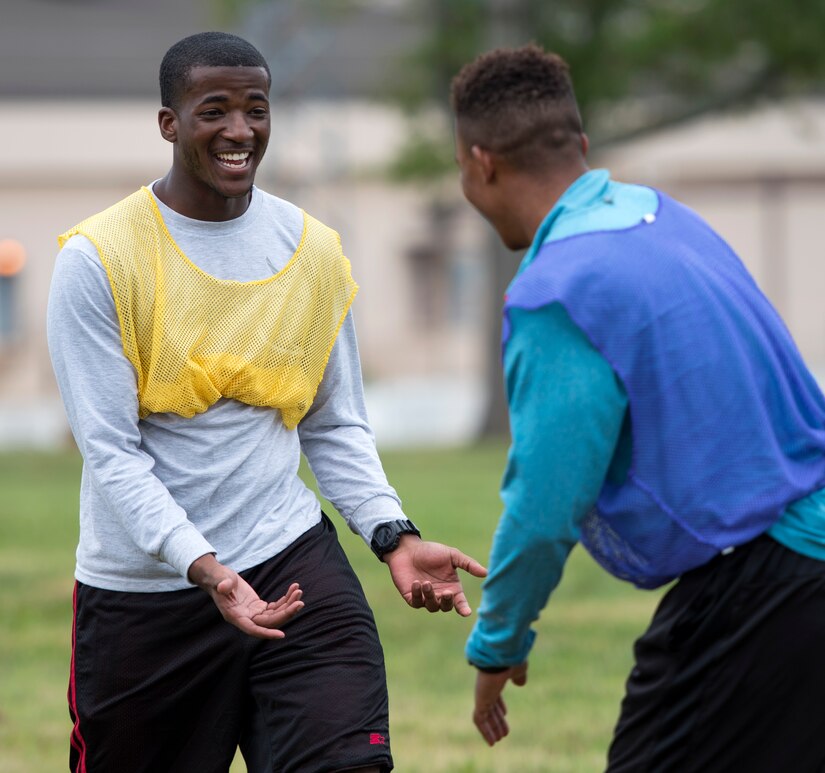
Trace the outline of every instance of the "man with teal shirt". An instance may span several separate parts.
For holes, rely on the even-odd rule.
[[[649,589],[680,578],[664,598],[647,632],[637,641],[635,663],[609,755],[608,771],[819,771],[825,764],[825,742],[820,731],[818,701],[825,687],[825,401],[784,326],[731,249],[694,213],[654,189],[612,181],[606,170],[588,170],[587,148],[565,62],[534,46],[488,53],[462,69],[453,82],[457,156],[464,194],[512,250],[530,247],[505,299],[503,362],[513,438],[501,492],[505,508],[496,532],[478,618],[465,651],[478,671],[474,722],[490,746],[508,734],[502,691],[509,680],[523,686],[535,633],[530,629],[559,581],[569,551],[579,540],[611,574]]]

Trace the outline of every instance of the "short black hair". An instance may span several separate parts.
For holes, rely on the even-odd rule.
[[[193,68],[202,66],[213,67],[259,67],[265,70],[271,83],[270,69],[263,55],[249,42],[233,34],[213,31],[195,34],[182,39],[169,48],[162,60],[159,75],[161,102],[164,107],[174,108],[188,85],[190,72]]]
[[[506,157],[516,166],[523,168],[534,166],[537,160],[576,145],[573,141],[582,135],[581,120],[567,63],[558,54],[546,52],[535,43],[513,49],[501,48],[483,54],[462,68],[451,83],[451,104],[464,141],[469,145],[476,145]]]

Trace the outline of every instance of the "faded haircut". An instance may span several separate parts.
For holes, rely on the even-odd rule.
[[[451,87],[451,103],[462,138],[468,146],[476,145],[506,158],[514,167],[525,169],[540,167],[552,162],[554,155],[563,155],[577,146],[583,130],[567,63],[557,54],[546,52],[534,43],[515,49],[496,49],[480,56],[463,67],[453,79]]]
[[[251,44],[238,36],[222,32],[203,32],[186,37],[176,43],[167,51],[160,65],[159,80],[162,106],[174,109],[188,86],[191,69],[197,67],[259,67],[265,70],[271,83],[270,69],[263,55]]]

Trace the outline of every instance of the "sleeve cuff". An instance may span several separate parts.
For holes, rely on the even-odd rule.
[[[479,666],[471,662],[470,661],[470,665],[472,665],[478,670],[484,673],[496,674],[497,673],[502,673],[510,668],[509,666],[488,666],[490,667]]]
[[[482,638],[474,630],[467,642],[465,649],[465,655],[469,663],[480,670],[491,673],[499,672],[511,667],[519,665],[527,661],[536,637],[536,631],[528,630],[523,643],[516,651],[511,647],[490,645],[478,639]]]
[[[353,514],[350,522],[365,543],[369,545],[375,528],[381,523],[388,521],[403,520],[407,519],[397,499],[387,495],[380,495],[368,499],[357,508]]]
[[[160,552],[160,559],[174,567],[182,577],[188,580],[188,569],[194,561],[202,556],[210,553],[215,554],[216,550],[190,522],[174,530],[166,540]]]

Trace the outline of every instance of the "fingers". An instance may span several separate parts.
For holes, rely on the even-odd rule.
[[[298,583],[291,584],[286,593],[276,601],[267,603],[267,609],[276,609],[280,607],[287,607],[301,600],[303,592]]]
[[[253,614],[253,619],[257,619],[263,616],[268,620],[277,620],[279,625],[280,624],[291,618],[305,606],[303,601],[299,597],[286,604],[281,601],[267,603],[264,608]]]
[[[455,609],[458,614],[463,617],[471,616],[472,609],[466,599],[465,594],[461,593],[455,597]]]
[[[274,629],[291,619],[304,608],[302,598],[303,592],[297,583],[293,583],[288,589],[286,594],[276,601],[267,603],[261,611],[251,616],[252,623],[265,628]]]
[[[488,707],[476,707],[473,716],[474,723],[485,741],[491,746],[509,734],[509,727],[505,717],[506,713],[506,705],[500,697],[495,703]]]
[[[429,611],[435,611],[450,612],[454,607],[454,598],[452,592],[444,592],[437,600],[437,609]]]
[[[475,697],[475,706],[473,716],[473,721],[484,739],[491,746],[509,734],[509,727],[505,717],[507,710],[501,693],[512,674],[512,668],[505,671],[492,673],[479,671],[476,678]]]
[[[457,568],[461,568],[473,576],[481,578],[487,576],[487,570],[484,566],[474,559],[468,556],[455,548],[451,548],[450,551],[452,565]]]
[[[215,586],[215,591],[222,596],[229,598],[231,598],[236,587],[236,583],[233,577],[226,577]]]
[[[524,686],[527,682],[527,671],[528,665],[526,662],[518,666],[513,667],[511,673],[511,681],[518,686]]]
[[[302,610],[304,606],[303,601],[297,601],[287,607],[279,607],[275,609],[268,608],[259,613],[253,615],[249,618],[255,626],[272,630],[276,629],[290,620]]]
[[[285,594],[276,601],[268,603],[260,598],[252,587],[240,575],[235,575],[225,578],[217,584],[213,598],[221,613],[226,620],[248,635],[264,639],[282,639],[285,635],[280,628],[303,609],[302,590],[296,582],[290,585]]]
[[[235,626],[245,633],[255,638],[275,640],[285,638],[284,632],[278,629],[259,625],[249,618],[236,618],[231,621]]]
[[[302,591],[298,583],[292,583],[289,587],[286,594],[279,600],[283,601],[290,602],[302,596]]]
[[[413,581],[411,588],[410,599],[408,603],[414,608],[425,608],[428,612],[451,611],[454,607],[454,597],[451,591],[444,592],[439,596],[430,582],[425,582]]]

